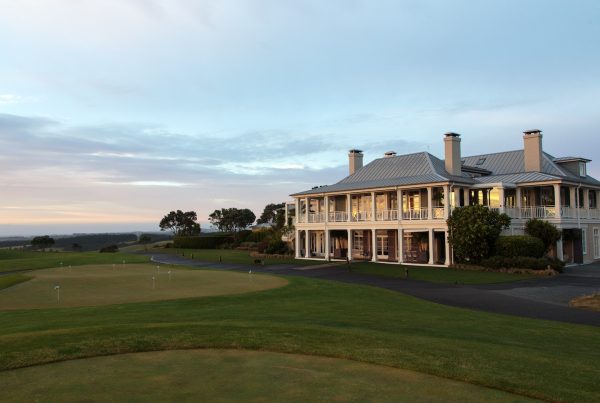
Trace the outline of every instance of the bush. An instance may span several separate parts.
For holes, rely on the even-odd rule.
[[[114,253],[119,251],[118,246],[113,244],[113,245],[108,246],[104,247],[99,250],[100,253]]]
[[[515,257],[520,256],[538,258],[543,257],[546,251],[544,244],[539,238],[527,235],[521,236],[500,236],[497,240],[494,247],[495,255],[505,257]]]
[[[564,262],[554,258],[544,257],[539,258],[519,256],[513,257],[493,256],[480,262],[480,264],[485,267],[493,269],[521,269],[540,270],[544,270],[548,268],[548,266],[557,271],[562,272],[562,268],[564,267]]]
[[[287,243],[281,240],[274,240],[269,243],[269,244],[265,251],[268,254],[287,254],[289,251],[287,244]]]
[[[192,249],[216,249],[220,248],[223,244],[229,244],[233,243],[233,237],[229,235],[221,235],[217,236],[192,236],[188,237],[184,236],[176,237],[174,238],[173,247],[177,248]]]
[[[538,238],[543,242],[546,252],[548,252],[553,245],[559,240],[561,239],[561,232],[553,224],[543,220],[535,219],[531,219],[526,222],[525,229],[525,233],[531,236]]]
[[[272,230],[267,229],[265,230],[261,230],[252,232],[246,236],[245,241],[252,242],[261,242],[267,240],[271,238],[273,234]]]

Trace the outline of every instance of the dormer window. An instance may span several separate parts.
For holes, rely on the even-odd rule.
[[[582,161],[580,161],[579,164],[579,176],[582,177],[586,177],[586,163]]]
[[[476,165],[483,165],[485,163],[486,159],[487,158],[479,158],[477,162],[476,161]]]

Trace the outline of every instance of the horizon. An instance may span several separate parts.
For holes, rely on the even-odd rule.
[[[522,131],[536,127],[544,133],[544,151],[557,157],[573,155],[591,159],[588,175],[600,178],[600,117],[596,111],[600,84],[599,65],[600,3],[585,0],[575,5],[558,1],[483,3],[474,1],[322,2],[239,1],[234,4],[177,0],[164,5],[156,1],[121,0],[73,2],[61,0],[46,3],[0,0],[0,48],[7,57],[0,66],[0,189],[0,236],[114,232],[157,231],[160,219],[171,210],[196,211],[202,228],[209,228],[208,216],[213,210],[230,207],[249,208],[259,217],[265,205],[290,200],[289,194],[336,182],[347,176],[347,150],[356,148],[365,151],[365,164],[393,149],[398,155],[424,151],[443,158],[443,132],[461,133],[463,156],[522,149]]]

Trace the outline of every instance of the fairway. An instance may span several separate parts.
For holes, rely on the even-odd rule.
[[[496,390],[410,371],[340,359],[298,355],[238,350],[206,350],[169,351],[128,354],[70,361],[3,372],[0,378],[0,401],[80,401],[85,396],[86,401],[282,401],[288,402],[323,401],[378,401],[445,402],[449,401],[472,402],[525,402],[534,400]]]
[[[280,277],[222,271],[181,269],[170,267],[145,264],[96,265],[58,268],[34,271],[27,274],[35,278],[28,281],[0,290],[0,309],[22,309],[91,306],[209,296],[236,294],[284,286],[288,282]]]

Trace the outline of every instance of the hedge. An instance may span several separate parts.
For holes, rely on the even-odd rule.
[[[521,235],[519,236],[500,236],[495,243],[494,251],[496,256],[509,257],[515,257],[520,256],[536,258],[540,258],[544,256],[546,249],[543,242],[538,238],[528,235]]]
[[[482,260],[479,265],[493,269],[519,269],[542,270],[546,270],[550,265],[550,268],[560,272],[564,266],[564,262],[554,258],[543,257],[539,258],[518,256],[516,257],[493,256],[489,258]]]
[[[190,249],[217,249],[224,244],[233,243],[234,239],[231,235],[220,235],[218,236],[205,236],[175,237],[173,247],[177,248]]]

